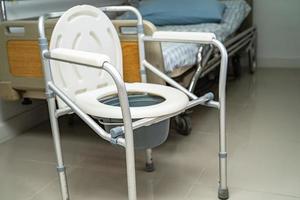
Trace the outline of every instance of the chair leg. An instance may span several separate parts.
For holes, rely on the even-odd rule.
[[[69,200],[69,193],[66,176],[66,170],[63,162],[63,158],[62,154],[60,136],[58,122],[58,121],[55,115],[56,107],[55,100],[54,98],[50,98],[49,100],[48,98],[48,105],[50,118],[52,133],[53,138],[54,142],[54,146],[57,160],[57,170],[59,178],[61,190],[62,200]]]
[[[150,148],[148,149],[146,149],[146,158],[145,171],[147,172],[151,172],[155,171],[155,169],[152,156],[152,149]]]
[[[225,105],[223,104],[221,104],[220,109],[220,114],[219,119],[220,123],[219,138],[219,186],[218,195],[219,199],[224,200],[228,199],[229,197],[229,193],[227,183],[227,160],[226,141],[225,122]]]
[[[129,144],[129,146],[127,143],[126,148],[126,159],[127,177],[128,195],[128,200],[136,200],[137,198],[136,187],[136,183],[135,166],[135,160],[134,149],[133,145]],[[133,147],[130,147],[131,146]]]

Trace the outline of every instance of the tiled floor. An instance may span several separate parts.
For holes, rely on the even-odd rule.
[[[229,186],[232,200],[300,200],[300,70],[263,69],[257,72],[254,76],[244,73],[241,79],[229,82],[227,103],[229,154]],[[167,142],[153,151],[156,167],[156,173],[147,173],[143,171],[144,161],[144,152],[137,152],[136,156],[138,195],[139,199],[150,200],[217,200],[218,162],[217,158],[218,146],[218,139],[217,112],[207,108],[196,108],[193,113],[193,131],[191,135],[186,137],[171,133]],[[100,139],[88,128],[78,121],[72,128],[64,120],[61,124],[63,139],[64,158],[68,167],[68,173],[71,199],[75,200],[118,199],[126,199],[126,176],[124,154],[123,149],[114,147]],[[59,187],[55,167],[55,159],[49,126],[47,122],[14,139],[0,145],[0,200],[53,200],[60,199]]]

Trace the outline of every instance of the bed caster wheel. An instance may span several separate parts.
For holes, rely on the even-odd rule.
[[[151,163],[146,163],[145,166],[145,171],[148,172],[154,172],[155,171],[155,167],[153,162]]]
[[[241,67],[240,56],[234,56],[232,59],[232,63],[234,76],[235,78],[239,78],[241,75]]]
[[[180,115],[175,117],[175,128],[178,133],[182,135],[186,135],[184,136],[190,135],[190,134],[192,130],[192,120],[190,116],[186,114],[182,114]]]
[[[22,102],[22,105],[31,105],[32,104],[32,100],[28,98],[24,98]]]
[[[229,190],[227,189],[219,189],[218,192],[218,198],[222,200],[225,200],[229,199]]]
[[[251,74],[252,74],[256,71],[257,65],[255,50],[256,49],[252,48],[248,51],[249,63],[249,69]]]
[[[257,48],[257,32],[255,31],[253,40],[249,49],[248,50],[249,67],[249,70],[252,75],[256,70],[257,66],[257,54],[256,56]]]

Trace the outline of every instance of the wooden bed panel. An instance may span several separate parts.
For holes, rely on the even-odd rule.
[[[35,78],[39,78],[43,77],[43,73],[42,68],[39,51],[38,41],[32,40],[9,40],[7,43],[7,48],[8,60],[10,72],[13,76],[20,77]],[[141,82],[140,76],[138,55],[139,55],[138,49],[138,45],[136,41],[125,41],[121,43],[123,54],[123,64],[124,68],[123,70],[124,80],[127,82]]]
[[[121,43],[123,55],[123,65],[124,67],[123,72],[124,80],[127,82],[141,82],[140,72],[139,57],[138,43],[135,41],[125,41]]]
[[[8,60],[10,71],[10,72],[13,76],[22,77],[26,77],[39,78],[43,76],[43,72],[42,70],[39,49],[38,42],[33,40],[11,40],[7,42],[7,48]]]

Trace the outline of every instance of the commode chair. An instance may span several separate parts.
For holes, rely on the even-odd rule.
[[[225,126],[225,93],[227,62],[227,53],[223,45],[215,38],[214,34],[202,33],[155,32],[153,36],[144,36],[142,16],[135,8],[127,6],[97,8],[85,5],[74,7],[62,14],[53,31],[49,48],[45,32],[44,21],[48,18],[57,17],[63,13],[50,14],[39,18],[39,31],[40,35],[39,42],[45,77],[46,93],[57,161],[57,168],[61,186],[62,200],[70,200],[62,155],[58,120],[60,116],[71,113],[75,113],[102,138],[116,145],[124,146],[126,153],[128,200],[136,200],[135,156],[134,149],[146,149],[147,165],[152,165],[151,149],[161,144],[166,140],[169,129],[168,119],[198,105],[202,105],[216,108],[220,110],[220,147],[219,158],[220,166],[219,199],[228,199],[227,176],[227,160]],[[212,44],[219,48],[222,58],[220,74],[219,101],[213,101],[214,96],[211,92],[199,98],[157,69],[145,59],[144,45],[145,41],[153,41],[186,42]],[[143,83],[124,83],[122,76],[122,56],[120,43],[117,33],[108,17],[102,12],[132,11],[137,17],[137,28],[139,43],[139,53],[141,73]],[[146,83],[145,68],[149,70],[167,82],[171,86],[166,86]],[[110,121],[112,126],[104,130],[95,120]]]

